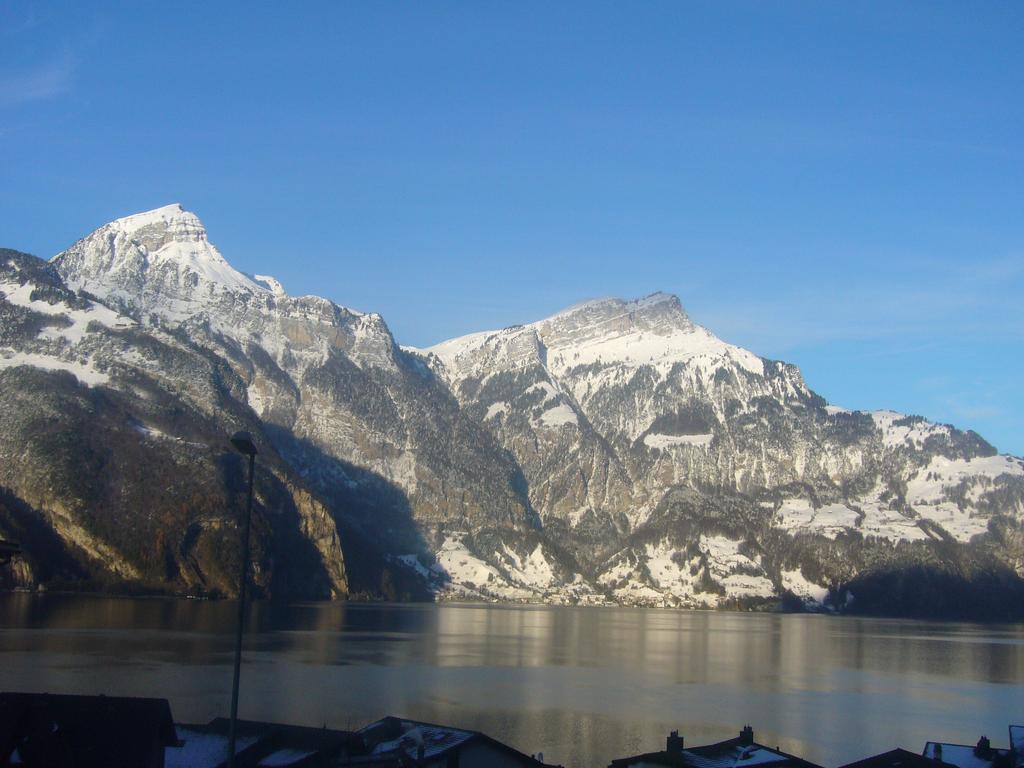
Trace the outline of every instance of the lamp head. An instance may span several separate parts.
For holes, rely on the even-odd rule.
[[[250,433],[246,431],[240,431],[231,436],[230,441],[236,450],[245,455],[250,456],[255,456],[258,452],[254,442]]]

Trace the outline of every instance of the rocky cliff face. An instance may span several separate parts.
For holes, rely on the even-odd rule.
[[[798,370],[725,343],[691,322],[674,296],[657,294],[636,301],[602,300],[579,305],[538,323],[450,340],[422,352],[467,408],[516,457],[529,484],[531,501],[545,527],[570,545],[596,588],[620,601],[676,605],[748,604],[785,593],[811,604],[848,599],[843,585],[865,571],[920,566],[974,573],[1024,574],[1017,538],[1021,529],[1023,463],[1014,457],[1000,456],[977,435],[892,412],[858,413],[831,406],[806,387]]]
[[[260,573],[266,589],[314,595],[343,594],[349,588],[393,595],[426,591],[453,597],[698,606],[753,605],[785,599],[792,605],[866,605],[910,571],[917,574],[913,594],[946,589],[942,577],[982,583],[997,602],[1024,584],[1024,463],[996,452],[977,435],[900,414],[847,412],[809,391],[796,368],[727,344],[691,321],[673,295],[587,302],[536,323],[456,339],[425,350],[399,348],[381,317],[348,309],[318,297],[290,297],[274,278],[243,275],[222,259],[195,214],[170,206],[107,224],[46,264],[12,252],[0,257],[0,395],[3,399],[0,532],[33,541],[32,550],[61,553],[29,563],[35,578],[53,582],[101,573],[110,581],[230,590],[232,513],[242,474],[224,450],[225,435],[243,426],[258,434],[267,453],[261,494]]]
[[[282,459],[325,504],[356,549],[373,551],[356,579],[364,590],[378,591],[383,574],[375,559],[409,551],[431,552],[440,529],[453,525],[460,530],[531,529],[536,524],[514,463],[484,429],[466,416],[446,387],[415,357],[400,350],[380,316],[352,311],[319,297],[289,297],[272,277],[249,277],[233,269],[209,242],[199,219],[179,206],[171,206],[112,222],[81,240],[52,261],[52,268],[69,287],[114,307],[147,333],[173,333],[224,367],[235,383],[234,402],[259,422]]]
[[[87,294],[71,291],[50,266],[31,256],[7,250],[0,253],[0,290],[3,294],[0,369],[0,528],[3,534],[21,541],[26,551],[25,564],[40,582],[67,585],[80,580],[111,587],[127,583],[146,589],[231,594],[237,582],[240,499],[245,489],[241,460],[226,451],[225,436],[235,427],[255,432],[262,450],[255,505],[255,580],[262,590],[327,597],[347,594],[348,586],[337,530],[324,505],[302,490],[293,470],[276,455],[259,422],[244,403],[244,384],[226,363],[180,335],[139,323]]]

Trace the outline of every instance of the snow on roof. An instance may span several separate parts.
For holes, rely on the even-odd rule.
[[[429,759],[464,743],[475,736],[474,732],[441,726],[423,724],[412,721],[401,721],[402,733],[398,738],[378,743],[371,752],[375,755],[382,755],[399,750],[414,758],[416,757],[421,743],[424,748],[424,757]]]
[[[315,752],[287,748],[276,751],[264,757],[259,761],[258,766],[263,766],[268,767],[275,766],[290,766],[314,754]]]
[[[990,749],[986,755],[977,755],[975,746],[932,742],[927,742],[923,754],[927,758],[938,759],[945,763],[954,765],[960,768],[992,768],[995,758],[1007,754],[1009,750],[1001,749]],[[936,754],[936,747],[940,747],[939,754]]]
[[[748,765],[763,765],[788,762],[794,760],[793,756],[752,741],[744,743],[742,737],[738,739],[730,739],[725,741],[683,750],[686,762],[696,768],[735,768]]]
[[[737,745],[719,754],[707,755],[700,755],[688,750],[683,750],[688,762],[695,768],[734,768],[735,766],[762,765],[788,761],[789,757],[767,747],[755,744],[746,747]]]
[[[690,768],[743,768],[744,766],[804,763],[801,759],[772,748],[756,743],[743,744],[739,739],[731,739],[724,742],[686,749],[676,752],[659,752],[618,759],[612,764],[627,765],[641,763],[647,763],[681,765]]]
[[[176,729],[178,740],[183,743],[181,747],[166,747],[165,752],[165,768],[214,768],[226,761],[228,738],[226,734],[177,725]],[[255,735],[237,735],[235,755],[256,743],[262,737]]]

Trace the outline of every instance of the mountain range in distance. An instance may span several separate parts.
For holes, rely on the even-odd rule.
[[[398,345],[380,315],[361,313],[316,296],[290,296],[275,278],[239,273],[212,244],[198,216],[173,205],[110,222],[47,261],[14,250],[0,250],[0,537],[20,541],[24,552],[0,569],[0,583],[10,587],[227,595],[235,593],[245,469],[225,438],[236,429],[249,429],[260,447],[253,532],[253,577],[260,594],[300,598],[379,597],[753,609],[790,608],[936,617],[1017,618],[1024,616],[1024,461],[998,452],[976,433],[889,411],[850,411],[830,405],[807,387],[797,367],[728,344],[693,322],[674,295],[588,301],[533,323],[461,337],[422,350]]]

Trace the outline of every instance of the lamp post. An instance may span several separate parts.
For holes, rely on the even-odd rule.
[[[238,699],[243,628],[245,613],[246,588],[250,553],[250,531],[253,496],[254,466],[257,449],[249,432],[238,431],[230,439],[232,444],[240,453],[249,457],[248,493],[243,535],[243,555],[240,568],[237,623],[236,631],[232,693],[228,743],[227,766],[233,768],[235,753]]]

